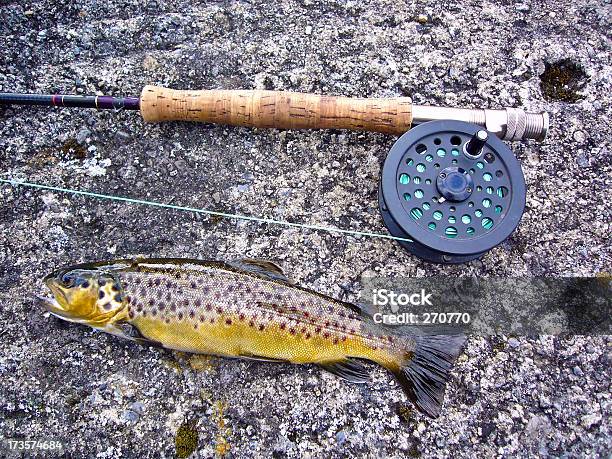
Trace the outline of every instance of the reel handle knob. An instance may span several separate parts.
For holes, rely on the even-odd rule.
[[[472,159],[479,157],[482,151],[482,150],[488,139],[488,134],[486,130],[481,129],[476,132],[465,146],[465,152],[468,157]]]

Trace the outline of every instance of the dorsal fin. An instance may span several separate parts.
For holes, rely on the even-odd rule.
[[[230,265],[238,269],[256,274],[262,277],[285,282],[290,283],[289,279],[285,275],[281,267],[273,262],[267,260],[251,259],[243,259],[231,262]]]

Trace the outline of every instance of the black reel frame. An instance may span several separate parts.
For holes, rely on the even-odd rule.
[[[379,205],[383,220],[392,235],[413,241],[398,241],[404,248],[418,257],[435,263],[463,263],[477,258],[502,242],[516,229],[525,208],[526,188],[523,174],[519,162],[507,145],[494,135],[488,135],[480,126],[465,122],[448,120],[427,122],[412,129],[400,137],[389,152],[382,170],[379,191]]]

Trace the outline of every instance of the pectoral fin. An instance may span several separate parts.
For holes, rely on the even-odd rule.
[[[159,342],[148,338],[143,335],[136,326],[126,322],[118,321],[118,322],[106,324],[104,327],[97,328],[107,333],[126,339],[138,342],[138,343],[158,347],[165,347]]]

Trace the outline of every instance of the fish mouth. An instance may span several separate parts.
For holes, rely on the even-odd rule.
[[[60,297],[64,304],[68,304],[68,300],[66,295],[64,291],[59,286],[56,280],[56,277],[47,276],[43,281],[47,287],[51,291],[53,295],[53,299],[52,303],[58,306],[56,307],[64,311],[64,307],[62,307],[60,302],[57,301],[57,298]]]
[[[57,286],[53,277],[47,276],[44,280],[45,285],[50,289],[53,295],[51,296],[36,295],[36,299],[39,305],[55,316],[65,319],[71,319],[62,304],[68,304],[67,298],[64,292]],[[58,297],[63,301],[58,301]]]
[[[37,303],[49,312],[55,315],[59,316],[63,318],[69,318],[63,314],[66,314],[60,303],[53,297],[45,297],[38,294],[35,298]]]

